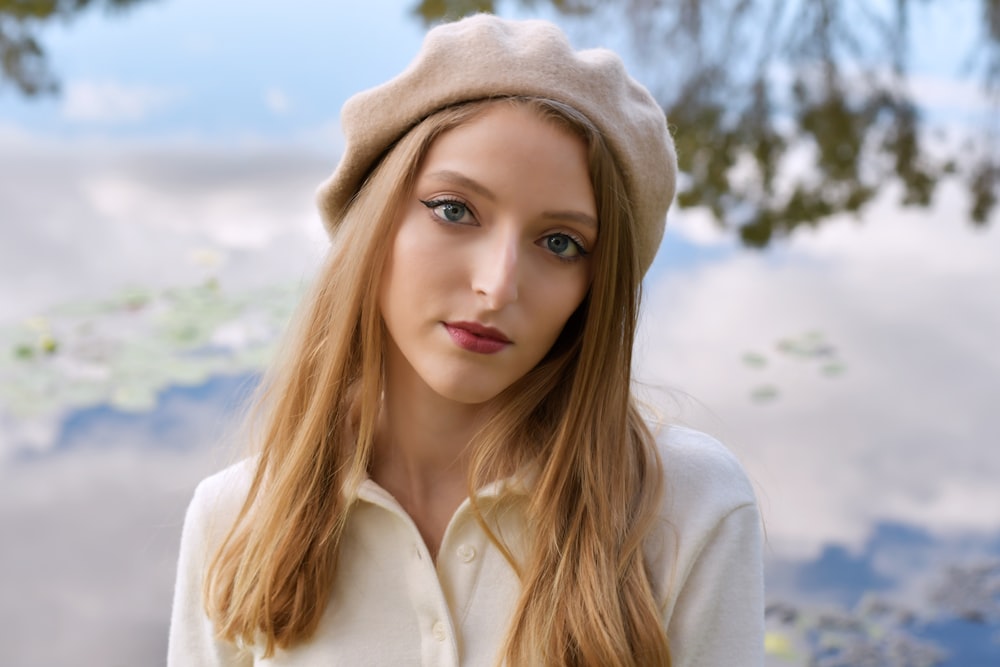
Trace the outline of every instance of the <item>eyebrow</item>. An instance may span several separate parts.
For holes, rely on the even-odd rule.
[[[429,174],[429,177],[443,180],[451,182],[469,189],[484,197],[492,202],[496,202],[496,195],[486,187],[480,183],[458,172],[450,170],[440,170]]]
[[[497,196],[484,185],[473,179],[458,172],[450,170],[439,170],[428,175],[429,178],[445,180],[473,191],[492,202],[496,202]],[[554,210],[543,212],[540,217],[548,219],[574,221],[596,229],[598,225],[597,221],[593,216],[579,211],[569,210]]]
[[[566,211],[547,211],[543,213],[541,217],[547,219],[573,221],[597,229],[598,225],[594,217],[579,211],[568,210]]]

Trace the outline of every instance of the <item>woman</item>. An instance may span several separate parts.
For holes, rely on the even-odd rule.
[[[674,191],[675,157],[663,114],[648,92],[627,76],[618,58],[605,50],[574,52],[558,28],[540,21],[514,22],[482,15],[433,29],[414,63],[395,79],[349,100],[341,114],[347,146],[338,168],[318,194],[332,249],[283,359],[272,368],[260,406],[260,447],[256,456],[201,482],[185,520],[169,648],[171,665],[708,665],[761,665],[763,625],[759,517],[750,485],[736,460],[706,435],[645,422],[630,392],[630,365],[642,275],[651,263]]]

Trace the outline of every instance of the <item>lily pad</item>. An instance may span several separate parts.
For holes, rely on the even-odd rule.
[[[200,384],[217,375],[260,372],[271,359],[279,339],[301,295],[302,285],[274,285],[251,291],[229,292],[213,279],[203,284],[159,290],[131,288],[109,299],[63,305],[18,323],[0,326],[0,345],[11,352],[0,356],[0,415],[9,420],[57,419],[68,410],[107,404],[128,411],[146,411],[155,406],[160,392],[171,386]]]

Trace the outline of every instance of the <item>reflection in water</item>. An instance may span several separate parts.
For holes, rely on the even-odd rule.
[[[0,528],[7,537],[0,551],[0,617],[3,627],[0,664],[21,667],[48,667],[61,664],[90,667],[163,665],[166,652],[167,631],[179,537],[185,507],[199,478],[226,465],[235,454],[219,449],[227,434],[225,423],[255,377],[214,378],[199,386],[163,389],[154,410],[133,412],[102,406],[73,410],[57,424],[58,436],[50,450],[0,458]]]
[[[941,540],[916,527],[899,524],[878,524],[859,554],[851,554],[839,547],[829,547],[812,562],[795,562],[772,559],[768,568],[769,600],[767,610],[771,665],[798,664],[808,655],[810,665],[828,667],[985,667],[994,665],[1000,651],[997,641],[1000,630],[1000,539]]]
[[[845,362],[840,358],[837,348],[828,341],[821,331],[810,331],[797,336],[783,337],[774,344],[775,358],[793,359],[801,363],[813,366],[819,375],[830,378],[839,376],[848,370]],[[756,369],[761,377],[749,394],[754,402],[768,402],[779,397],[780,391],[769,367],[773,365],[770,355],[757,351],[743,353],[742,361],[747,368]]]
[[[17,324],[0,325],[0,350],[9,353],[0,357],[0,413],[10,416],[10,424],[0,426],[0,459],[24,449],[45,449],[53,445],[55,428],[65,412],[98,405],[139,414],[155,408],[163,391],[174,386],[198,386],[213,377],[259,371],[273,355],[278,334],[283,330],[300,295],[299,287],[274,285],[238,295],[223,290],[215,278],[200,285],[160,290],[128,289],[119,296],[96,303],[77,302]]]
[[[1000,226],[971,227],[955,214],[976,205],[949,177],[933,186],[930,206],[900,210],[896,190],[922,203],[922,172],[936,180],[948,156],[929,156],[926,119],[917,110],[886,117],[869,93],[896,76],[891,66],[856,79],[836,60],[840,97],[828,98],[820,56],[788,48],[780,29],[763,59],[734,57],[747,43],[751,8],[787,7],[780,27],[827,12],[848,32],[875,25],[861,2],[767,3],[759,1],[724,2],[657,3],[688,10],[684,17],[667,14],[647,25],[649,35],[670,35],[680,50],[654,75],[685,77],[699,61],[707,64],[704,80],[688,88],[665,81],[662,91],[692,90],[690,143],[684,148],[690,200],[719,205],[676,211],[660,258],[647,281],[644,344],[636,363],[644,382],[691,393],[711,415],[699,422],[696,408],[681,404],[667,416],[718,434],[743,458],[759,487],[769,535],[770,665],[940,665],[970,667],[998,665],[997,558],[1000,461],[995,458],[1000,308],[991,285],[1000,284]],[[298,146],[233,148],[231,144],[143,142],[112,136],[100,141],[57,141],[12,131],[0,135],[0,199],[3,203],[2,314],[33,310],[70,290],[79,299],[72,309],[43,311],[25,326],[0,321],[0,533],[15,536],[0,548],[0,620],[7,631],[0,646],[0,665],[161,663],[182,510],[197,480],[231,458],[217,449],[223,422],[241,396],[297,290],[272,290],[266,285],[294,284],[321,244],[309,202],[314,187],[332,165]],[[797,176],[825,171],[830,201],[819,207],[803,193],[796,207],[822,212],[848,208],[855,168],[867,189],[858,196],[863,228],[835,212],[813,233],[792,235],[763,253],[743,253],[710,219],[747,227],[757,206],[782,211]],[[559,7],[585,7],[611,21],[624,5],[637,17],[646,0],[600,7],[566,0]],[[186,254],[204,246],[221,255],[204,282]],[[29,432],[39,449],[16,448],[24,424],[38,416],[50,430]],[[869,35],[861,39],[866,63],[894,62]],[[662,38],[639,45],[651,62],[666,57]],[[766,91],[745,87],[761,67],[768,70]],[[119,284],[137,280],[150,284],[116,298]],[[978,160],[992,144],[982,136],[967,157]],[[40,290],[32,273],[43,273],[60,289]],[[768,230],[770,240],[792,228],[786,219]],[[956,161],[957,177],[968,180],[970,163]],[[913,7],[943,7],[944,0],[927,0]],[[247,235],[265,240],[257,245],[238,245]],[[680,117],[682,100],[672,99],[671,115]],[[995,42],[977,50],[981,65]],[[702,27],[688,35],[680,29],[693,21]],[[898,187],[883,187],[886,169]],[[814,152],[802,156],[803,135]],[[865,18],[843,27],[848,14]]]
[[[1000,0],[978,0],[955,12],[952,0],[899,0],[880,4],[856,0],[611,0],[517,0],[522,7],[546,6],[582,26],[601,26],[602,32],[626,31],[647,80],[655,86],[676,134],[681,171],[685,174],[677,200],[682,207],[707,207],[721,225],[736,231],[745,245],[760,248],[804,225],[815,226],[837,212],[858,212],[889,184],[899,187],[903,206],[928,206],[941,179],[953,176],[963,181],[970,195],[965,214],[974,225],[987,225],[996,207],[1000,183]],[[954,46],[944,59],[965,64],[982,85],[977,120],[938,147],[930,137],[927,110],[916,98],[909,70],[914,57],[933,58],[942,45],[923,38],[917,28],[939,16],[934,11],[965,20],[960,33],[976,35],[967,46]],[[43,24],[68,22],[95,6],[114,11],[129,8],[148,0],[81,0],[71,3],[29,3],[0,0],[0,57],[4,79],[27,97],[59,89],[37,34]],[[419,0],[412,11],[426,24],[475,12],[500,10],[503,4],[492,0]],[[938,94],[934,104],[949,103]],[[939,33],[939,41],[954,39]]]
[[[841,220],[810,239],[796,237],[767,257],[734,253],[683,270],[662,272],[651,286],[647,326],[660,350],[641,353],[643,375],[688,389],[720,411],[739,436],[729,438],[760,484],[770,540],[768,641],[770,666],[847,665],[978,667],[998,655],[997,561],[995,465],[974,458],[989,448],[995,409],[985,391],[980,406],[967,399],[999,367],[994,336],[1000,325],[988,296],[964,287],[996,279],[1000,228],[992,228],[977,242],[960,226],[908,215],[894,221],[890,210],[882,211],[883,225],[862,230]],[[49,404],[67,403],[50,449],[0,458],[0,531],[29,537],[0,553],[0,572],[8,572],[0,617],[15,617],[13,638],[0,647],[0,662],[27,666],[66,663],[82,653],[93,657],[91,664],[149,664],[162,654],[180,515],[197,478],[223,466],[232,455],[214,450],[224,420],[247,389],[248,377],[219,378],[274,333],[294,295],[226,289],[223,281],[177,290],[138,292],[88,308],[46,314],[50,338],[13,342],[4,365],[48,364]],[[150,408],[74,405],[83,396],[57,373],[78,371],[72,355],[89,354],[118,336],[126,319],[139,336],[100,360],[90,356],[75,361],[123,363],[108,384],[158,392]],[[81,605],[87,609],[89,638],[44,642],[50,629],[29,621],[43,616],[72,625]],[[209,371],[211,381],[192,387],[178,387],[171,365]],[[931,373],[961,405],[908,390],[925,384]],[[762,405],[747,399],[762,380],[782,389],[776,398]],[[829,360],[850,361],[849,370],[831,382],[821,369]],[[126,347],[144,339],[156,342],[153,357],[135,357]],[[790,537],[821,542],[805,553],[785,550]],[[970,518],[975,506],[983,516],[979,523],[957,524],[951,510]],[[155,362],[140,373],[130,373],[129,361]],[[6,377],[28,384],[38,374],[18,373]],[[741,323],[737,337],[720,314]],[[843,532],[844,524],[862,535],[858,543]],[[957,488],[975,500],[948,499]],[[689,233],[682,219],[672,231]],[[981,346],[967,335],[982,331]],[[65,599],[46,603],[56,590]],[[135,600],[122,591],[142,591]]]
[[[44,24],[57,22],[63,24],[70,22],[86,11],[99,6],[107,12],[120,11],[148,0],[75,0],[71,2],[25,2],[21,0],[0,0],[0,61],[3,77],[21,93],[28,96],[53,93],[59,89],[59,83],[55,74],[50,71],[44,46],[37,37],[37,31]]]
[[[970,62],[981,79],[984,109],[976,127],[965,129],[962,146],[931,146],[925,111],[915,98],[908,68],[915,55],[926,57],[941,45],[922,41],[914,27],[942,9],[958,16],[951,1],[872,3],[849,0],[673,0],[665,1],[519,0],[525,6],[545,5],[582,23],[627,30],[647,78],[656,84],[669,121],[675,126],[680,169],[685,175],[677,200],[682,207],[707,207],[721,225],[735,230],[745,245],[760,248],[802,226],[816,226],[838,212],[858,212],[889,184],[899,187],[903,206],[928,206],[939,181],[951,175],[963,180],[971,197],[965,213],[973,225],[988,224],[1000,191],[1000,1],[978,0],[978,12],[965,11],[966,29],[979,25],[979,39],[965,52],[951,52],[950,60]],[[413,10],[426,23],[479,11],[492,11],[500,4],[484,0],[422,0]]]
[[[0,552],[0,571],[7,572],[0,614],[11,633],[0,646],[0,662],[28,667],[56,664],[156,664],[165,650],[173,566],[183,508],[197,479],[221,467],[239,453],[239,442],[228,453],[217,448],[226,421],[246,398],[253,376],[216,377],[201,386],[165,389],[154,409],[140,413],[102,407],[75,410],[64,419],[56,444],[50,451],[10,460],[0,468],[0,526],[6,534],[34,536]],[[998,654],[996,638],[1000,630],[1000,539],[974,536],[943,538],[911,525],[882,522],[856,554],[832,545],[810,559],[785,558],[772,553],[768,565],[768,667],[992,667]],[[63,636],[60,642],[47,641],[53,627],[80,625],[77,609],[87,609],[87,637]],[[46,624],[31,622],[44,613]],[[53,596],[63,601],[48,607]]]

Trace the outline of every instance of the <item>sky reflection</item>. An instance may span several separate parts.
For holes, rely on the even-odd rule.
[[[994,407],[1000,384],[1000,301],[991,285],[1000,284],[1000,235],[995,228],[971,231],[953,211],[960,210],[958,191],[944,187],[934,208],[926,211],[901,210],[890,201],[881,201],[860,220],[842,219],[762,254],[738,253],[664,273],[649,285],[643,350],[636,368],[644,380],[695,397],[681,402],[679,418],[716,433],[742,456],[759,482],[773,548],[814,554],[825,541],[861,545],[875,521],[897,520],[942,530],[995,530],[1000,520],[1000,460],[995,451],[998,417]],[[845,372],[825,377],[816,362],[777,353],[782,340],[817,331],[833,349]],[[777,393],[768,403],[751,400],[755,387],[771,385]],[[748,351],[768,359],[762,367],[740,363]],[[688,217],[675,215],[674,234],[684,237]]]
[[[928,210],[901,209],[897,193],[886,192],[858,219],[846,215],[760,252],[745,252],[698,210],[673,213],[664,245],[648,277],[636,369],[646,396],[669,418],[716,434],[740,456],[756,483],[768,526],[770,596],[854,610],[874,591],[926,608],[944,569],[1000,559],[1000,410],[1000,231],[997,224],[974,230],[966,222],[967,199],[961,188],[945,182]],[[348,93],[397,72],[417,47],[421,28],[394,2],[368,3],[362,13],[306,23],[276,5],[172,0],[141,7],[117,22],[89,17],[71,29],[50,28],[55,69],[65,77],[66,96],[36,104],[0,96],[0,334],[38,315],[55,322],[58,307],[112,301],[127,287],[152,293],[214,284],[231,304],[270,286],[300,286],[309,279],[327,243],[312,201],[316,186],[333,169],[340,146],[335,114]],[[79,664],[145,664],[163,653],[175,554],[183,510],[197,480],[237,456],[226,422],[253,371],[242,366],[214,370],[183,387],[164,374],[152,410],[130,411],[84,400],[54,381],[43,411],[28,416],[0,403],[0,530],[16,537],[0,549],[0,622],[9,637],[0,646],[0,663],[24,665]],[[980,625],[928,613],[918,636],[965,647],[950,664],[972,666],[995,650],[1000,611]],[[922,81],[929,99],[948,89],[947,109],[977,109],[982,101],[937,71]],[[0,382],[23,381],[6,358],[0,365]],[[142,337],[164,312],[147,308]],[[300,10],[320,14],[329,3],[310,2]],[[270,326],[288,315],[273,311]]]

